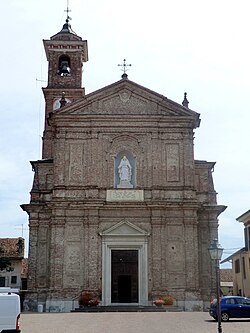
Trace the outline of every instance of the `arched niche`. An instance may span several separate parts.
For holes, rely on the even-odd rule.
[[[141,175],[139,175],[137,171],[142,165],[144,152],[140,144],[140,140],[134,136],[125,134],[121,134],[113,138],[110,142],[110,147],[107,153],[108,167],[109,179],[114,183],[109,185],[116,188],[119,183],[118,167],[122,157],[125,156],[127,157],[132,168],[132,175],[131,184],[134,186],[131,188],[137,188],[138,184],[142,182]]]

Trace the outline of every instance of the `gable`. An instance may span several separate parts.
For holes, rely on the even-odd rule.
[[[61,109],[56,112],[57,116],[71,116],[75,115],[82,116],[124,115],[133,116],[157,116],[175,118],[181,118],[189,120],[192,120],[194,127],[198,127],[200,121],[199,114],[177,103],[170,100],[166,97],[150,90],[126,79],[123,79],[109,86],[103,88],[88,95],[84,96],[84,98]]]

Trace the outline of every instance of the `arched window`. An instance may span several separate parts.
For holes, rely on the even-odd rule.
[[[62,55],[61,57],[60,55],[58,66],[58,75],[63,76],[70,76],[71,69],[70,68],[70,58],[68,56]]]

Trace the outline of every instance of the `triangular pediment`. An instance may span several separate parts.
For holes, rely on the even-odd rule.
[[[137,226],[130,222],[126,220],[123,220],[113,226],[101,232],[100,233],[101,236],[147,236],[150,234]]]
[[[139,116],[143,117],[147,116],[184,118],[193,122],[195,127],[199,127],[199,114],[171,100],[166,97],[144,87],[139,85],[134,82],[127,79],[123,79],[121,80],[85,96],[81,99],[55,112],[59,116],[101,116],[105,115],[110,116]]]

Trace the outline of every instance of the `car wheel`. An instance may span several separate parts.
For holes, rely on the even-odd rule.
[[[221,315],[221,320],[224,321],[228,321],[229,319],[229,317],[228,313],[224,312],[222,312]]]

